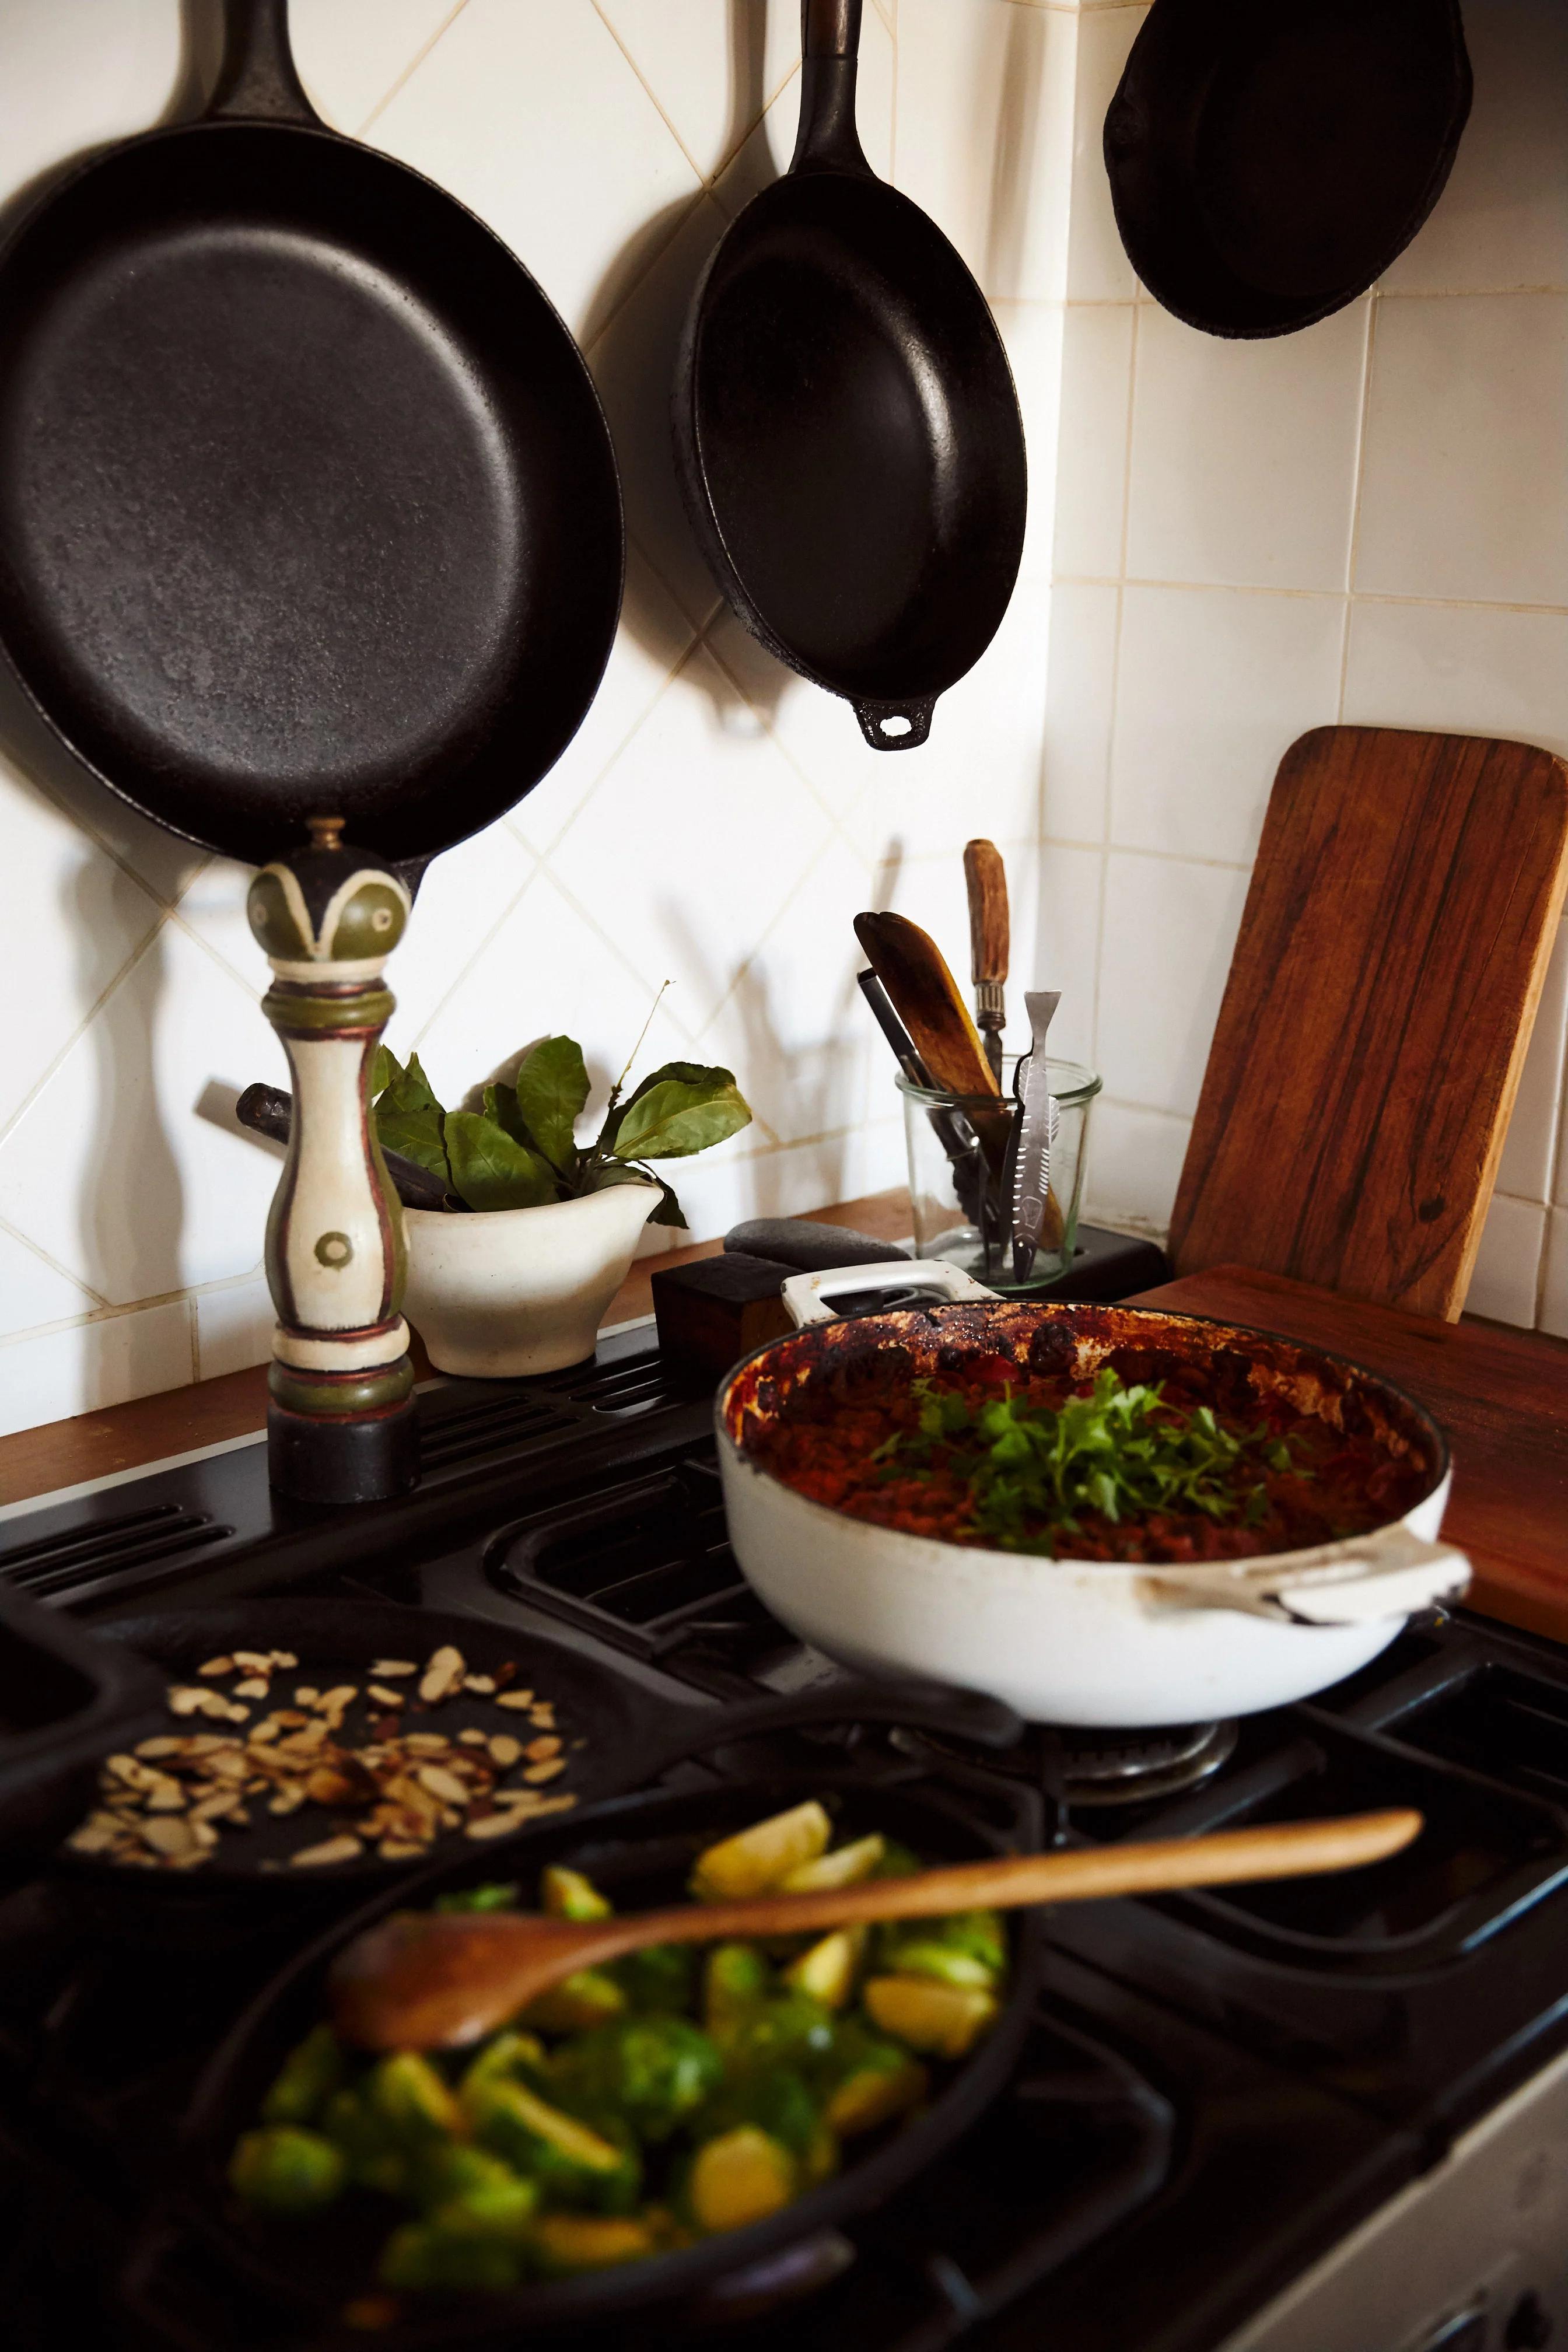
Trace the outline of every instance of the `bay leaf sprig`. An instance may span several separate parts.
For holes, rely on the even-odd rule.
[[[1089,1395],[1069,1397],[1057,1409],[1031,1403],[1011,1392],[977,1404],[929,1381],[916,1383],[919,1414],[916,1428],[896,1432],[874,1456],[888,1479],[943,1474],[968,1486],[969,1507],[965,1530],[998,1549],[1055,1557],[1059,1536],[1076,1533],[1085,1513],[1113,1522],[1195,1511],[1214,1521],[1256,1524],[1268,1506],[1264,1470],[1293,1468],[1289,1444],[1264,1426],[1241,1434],[1224,1428],[1206,1404],[1186,1409],[1165,1405],[1161,1383],[1125,1385],[1114,1369],[1100,1370]]]
[[[611,1089],[599,1132],[591,1143],[580,1146],[574,1134],[592,1091],[581,1045],[564,1035],[545,1037],[523,1055],[510,1083],[495,1082],[483,1088],[483,1110],[447,1109],[439,1102],[415,1053],[405,1066],[384,1045],[378,1051],[372,1078],[374,1114],[380,1143],[428,1170],[471,1209],[484,1211],[541,1205],[631,1182],[656,1182],[663,1197],[650,1222],[678,1227],[686,1223],[676,1193],[648,1163],[692,1155],[742,1130],[752,1117],[730,1070],[684,1062],[665,1063],[624,1095],[630,1063]]]

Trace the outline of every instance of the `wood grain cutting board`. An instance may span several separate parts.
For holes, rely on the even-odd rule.
[[[1236,1261],[1360,1297],[1454,1318],[1463,1304],[1568,879],[1568,764],[1534,747],[1503,740],[1369,728],[1324,728],[1303,736],[1287,753],[1277,774],[1173,1213],[1170,1251],[1178,1274]]]

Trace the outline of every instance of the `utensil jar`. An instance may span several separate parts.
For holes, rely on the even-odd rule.
[[[1050,1152],[1050,1188],[1060,1219],[1048,1218],[1028,1284],[1020,1290],[1011,1279],[1011,1203],[986,1168],[974,1138],[971,1114],[994,1106],[995,1097],[973,1097],[916,1086],[900,1075],[894,1080],[902,1094],[915,1257],[944,1260],[1000,1293],[1024,1297],[1056,1280],[1071,1264],[1083,1184],[1090,1108],[1103,1083],[1097,1074],[1076,1063],[1047,1058],[1051,1092],[1059,1112]],[[1003,1063],[1003,1097],[1016,1111],[1012,1089],[1019,1056],[1008,1055]]]

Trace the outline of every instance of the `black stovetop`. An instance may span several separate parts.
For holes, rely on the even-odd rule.
[[[1041,2014],[1010,2093],[891,2205],[812,2255],[821,2284],[774,2313],[688,2315],[677,2334],[770,2352],[930,2352],[958,2342],[979,2352],[1208,2352],[1568,2042],[1568,1653],[1463,1615],[1408,1631],[1381,1660],[1321,1700],[1242,1721],[1230,1751],[1196,1787],[1109,1807],[1075,1801],[1079,1760],[1064,1738],[1036,1738],[1022,1767],[1042,1836],[1093,1843],[1399,1803],[1418,1805],[1429,1828],[1407,1853],[1354,1875],[1064,1909],[1056,1916]],[[269,1494],[263,1446],[248,1444],[0,1522],[0,1574],[92,1623],[156,1594],[189,1600],[261,1591],[359,1591],[477,1612],[569,1640],[636,1684],[713,1704],[834,1678],[755,1601],[727,1550],[705,1399],[665,1379],[648,1333],[608,1340],[593,1370],[525,1383],[446,1383],[425,1395],[426,1478],[413,1500],[354,1513],[308,1514]],[[185,1952],[136,1950],[82,1915],[68,1886],[43,1877],[0,1899],[0,2302],[5,2342],[45,2352],[91,2327],[100,2343],[298,2347],[298,2338],[156,2237],[157,2198],[184,2096],[218,2036],[289,1950],[290,1936]],[[835,1769],[942,1774],[982,1804],[1002,1797],[994,1765],[874,1732],[829,1736]],[[823,1756],[822,1733],[774,1742],[780,1767]],[[129,2308],[121,2285],[128,2259],[144,2287]]]

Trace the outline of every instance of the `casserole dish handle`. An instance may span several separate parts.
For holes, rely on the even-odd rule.
[[[1450,1545],[1423,1539],[1401,1521],[1362,1537],[1249,1562],[1219,1563],[1163,1574],[1152,1570],[1142,1580],[1145,1600],[1158,1607],[1230,1610],[1303,1625],[1341,1626],[1412,1615],[1438,1604],[1458,1601],[1470,1580],[1469,1560]]]
[[[855,1312],[865,1311],[860,1302],[869,1301],[873,1294],[894,1294],[880,1299],[881,1311],[895,1311],[902,1307],[931,1304],[934,1296],[943,1300],[993,1300],[998,1296],[946,1261],[905,1260],[864,1264],[795,1274],[783,1284],[781,1294],[787,1314],[797,1328],[833,1320],[844,1309],[834,1301],[855,1300]]]

